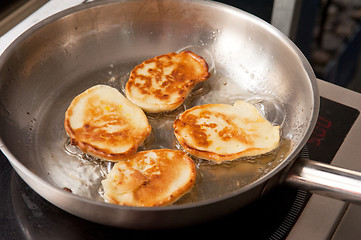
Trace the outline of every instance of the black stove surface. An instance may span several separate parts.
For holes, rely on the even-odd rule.
[[[168,239],[172,237],[182,238],[197,237],[205,238],[209,237],[222,236],[222,238],[238,236],[248,239],[284,239],[296,221],[311,194],[301,190],[292,189],[285,186],[278,186],[269,193],[246,207],[224,217],[202,224],[180,229],[139,231],[110,227],[87,221],[72,215],[58,208],[45,200],[30,188],[17,174],[12,168],[5,157],[1,153],[0,158],[0,193],[0,239],[40,239],[65,239],[69,240],[76,239],[112,239],[116,238],[137,239],[143,238],[150,239]],[[303,152],[309,154],[310,158],[330,163],[359,114],[358,110],[343,105],[321,97],[321,107],[319,119],[315,129]]]

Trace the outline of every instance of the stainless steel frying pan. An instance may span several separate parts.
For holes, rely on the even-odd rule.
[[[346,170],[348,177],[341,180],[342,187],[329,185],[329,179],[346,175],[339,169],[296,158],[307,141],[316,123],[319,104],[319,98],[314,74],[306,59],[293,43],[276,29],[256,17],[226,5],[208,1],[138,0],[133,1],[105,1],[89,3],[66,10],[43,21],[26,32],[13,42],[0,58],[0,147],[16,171],[33,189],[50,202],[70,213],[95,222],[114,226],[132,228],[154,228],[177,227],[197,223],[226,214],[247,204],[281,181],[350,201],[360,201],[360,174]],[[102,200],[100,182],[112,165],[83,156],[69,145],[63,126],[64,114],[72,99],[87,88],[100,83],[117,87],[121,92],[132,68],[146,59],[162,54],[186,49],[194,51],[205,58],[209,64],[212,76],[207,82],[197,88],[181,107],[172,113],[148,116],[153,128],[151,136],[140,149],[165,148],[179,148],[172,133],[172,124],[177,114],[192,106],[207,103],[230,103],[242,99],[253,103],[272,123],[282,125],[282,140],[280,149],[269,155],[254,159],[237,161],[220,165],[214,165],[195,159],[198,167],[198,179],[195,188],[177,203],[171,206],[150,208],[128,207],[108,204]]]

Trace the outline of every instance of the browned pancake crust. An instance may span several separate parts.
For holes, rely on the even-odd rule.
[[[188,94],[191,92],[195,85],[208,79],[210,75],[206,61],[201,57],[190,51],[183,51],[185,52],[177,53],[173,52],[147,60],[135,67],[131,73],[125,88],[126,96],[134,103],[141,107],[144,111],[153,112],[172,111],[183,103]],[[162,104],[159,107],[157,102],[153,107],[149,101],[149,96],[153,97]],[[154,64],[154,67],[150,68],[145,75],[142,71],[143,67]],[[142,98],[141,100],[137,95],[141,94]],[[172,72],[167,72],[170,68]],[[159,81],[160,85],[156,85]]]
[[[203,117],[209,116],[209,111],[204,111],[201,116],[196,116],[191,114],[187,114],[193,109],[189,109],[181,114],[179,119],[175,119],[173,126],[175,135],[178,141],[187,152],[197,157],[204,159],[218,161],[223,161],[232,160],[238,157],[238,155],[242,155],[246,152],[243,152],[238,154],[221,154],[209,151],[201,150],[188,144],[182,136],[181,132],[183,128],[187,128],[188,132],[192,133],[192,137],[195,142],[196,146],[208,147],[210,144],[210,142],[207,135],[203,129],[204,125],[200,125],[196,123],[198,118]],[[229,130],[230,131],[225,130],[224,132],[219,132],[219,135],[225,140],[232,138],[241,138],[241,141],[250,141],[242,135],[236,132]],[[223,118],[230,123],[232,119],[228,119],[228,117],[222,114],[218,113],[218,116]],[[196,106],[195,108],[206,108],[212,104],[205,104],[207,105]],[[206,126],[209,127],[216,127],[214,126]],[[252,152],[252,149],[247,150]]]
[[[173,123],[174,133],[178,141],[186,151],[192,155],[200,158],[217,162],[227,161],[236,159],[240,157],[247,157],[267,153],[261,148],[253,147],[254,143],[254,137],[258,135],[254,133],[247,133],[232,120],[236,117],[231,114],[224,114],[221,112],[212,111],[208,110],[215,106],[219,105],[228,106],[221,104],[206,104],[191,108],[182,113]],[[211,151],[207,150],[213,143],[207,134],[215,134],[220,141],[225,144],[231,140],[234,140],[242,144],[249,146],[248,148],[238,152],[234,152],[227,154],[223,154],[216,151]],[[226,123],[225,126],[221,126],[211,121],[208,123],[201,124],[196,121],[199,119],[210,119],[212,116],[221,119]],[[262,120],[258,119],[255,121],[246,118],[241,121],[246,124],[251,124]],[[200,110],[200,114],[196,115],[192,115],[194,110]],[[187,143],[186,137],[192,139],[192,144]]]
[[[123,114],[116,110],[120,107],[106,101],[107,108],[101,107],[102,99],[98,96],[94,96],[88,99],[87,105],[89,106],[88,110],[85,114],[86,121],[81,128],[73,129],[70,123],[70,119],[75,113],[73,111],[74,107],[82,98],[86,94],[90,94],[95,88],[93,87],[74,98],[65,115],[64,127],[71,139],[71,144],[76,146],[85,153],[104,160],[115,161],[123,160],[136,152],[139,146],[151,132],[151,126],[149,125],[144,129],[137,130],[129,124]],[[129,144],[130,148],[120,153],[114,153],[111,149],[108,149],[123,143]],[[116,126],[118,125],[123,126],[130,126],[124,128],[121,130],[110,133],[105,130],[107,127]],[[102,148],[96,147],[94,143],[101,143],[109,148]],[[144,114],[144,121],[148,121],[147,120]],[[101,126],[100,128],[98,122]]]
[[[168,149],[159,149],[140,152],[134,155],[125,162],[121,162],[115,165],[112,171],[118,171],[116,175],[112,175],[112,179],[107,179],[102,182],[105,190],[108,189],[104,196],[111,203],[132,206],[144,206],[148,207],[168,205],[173,203],[190,190],[194,185],[196,178],[196,168],[194,162],[189,158],[185,152]],[[154,154],[160,157],[158,161],[145,160],[146,154]],[[171,187],[177,181],[182,182],[178,188],[174,189]],[[142,172],[135,169],[138,163],[141,167],[147,169]],[[187,179],[181,179],[186,175]],[[168,157],[170,153],[173,157]],[[117,168],[119,164],[122,168]],[[127,171],[128,177],[125,176]],[[119,189],[123,189],[118,193]]]

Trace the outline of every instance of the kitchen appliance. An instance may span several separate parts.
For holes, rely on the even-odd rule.
[[[92,231],[85,233],[91,235],[91,237],[125,233],[143,236],[153,233],[163,234],[170,233],[168,230],[162,233],[158,232],[137,232],[129,230],[116,229],[99,225],[82,220],[63,212],[45,201],[24,184],[20,178],[12,171],[7,162],[2,160],[7,173],[4,177],[4,182],[8,181],[12,187],[9,194],[3,194],[7,197],[4,201],[10,204],[4,206],[4,211],[7,217],[4,225],[1,225],[1,231],[4,226],[4,232],[12,234],[22,234],[23,230],[28,234],[46,234],[44,235],[36,235],[40,238],[50,234],[49,236],[56,236],[55,228],[59,228],[59,224],[68,222],[69,230],[70,238],[73,236],[80,236],[85,237],[82,232],[89,228],[89,226],[93,226]],[[318,82],[322,98],[321,103],[321,111],[319,120],[316,126],[314,134],[311,137],[303,154],[309,154],[311,158],[314,158],[313,154],[320,152],[318,148],[324,144],[329,136],[333,134],[337,136],[338,140],[325,148],[329,154],[324,161],[329,162],[330,156],[336,155],[332,163],[341,166],[359,170],[359,166],[354,166],[346,161],[338,162],[338,156],[345,147],[345,143],[357,140],[358,122],[358,118],[360,106],[354,105],[358,102],[359,95],[344,89],[339,88],[319,80]],[[333,211],[326,210],[328,216],[332,215],[336,217],[336,221],[333,221],[330,225],[331,220],[327,216],[328,221],[320,221],[319,224],[325,224],[331,227],[331,233],[326,236],[331,236],[340,216],[344,213],[347,206],[351,209],[358,209],[354,205],[331,199],[324,200],[324,197],[314,196],[307,202],[309,195],[301,190],[291,190],[286,187],[280,187],[280,189],[275,189],[276,195],[283,196],[282,193],[286,194],[284,199],[292,199],[288,194],[293,191],[296,191],[294,199],[290,206],[301,206],[307,203],[307,207],[303,211],[296,208],[291,208],[291,211],[285,214],[285,217],[276,228],[278,232],[259,231],[259,229],[252,230],[254,234],[259,232],[265,234],[259,238],[269,237],[274,237],[280,235],[287,235],[289,231],[282,232],[285,225],[294,225],[290,219],[297,218],[298,213],[302,212],[301,216],[289,234],[289,237],[296,236],[299,225],[306,224],[308,211],[314,212],[311,204],[321,198],[321,203],[329,202]],[[204,228],[211,229],[217,229],[211,225],[222,226],[218,223],[223,222],[222,230],[227,229],[229,234],[234,234],[234,231],[239,231],[239,224],[244,225],[244,229],[251,229],[247,224],[254,225],[262,219],[267,219],[255,214],[253,210],[261,207],[255,207],[252,203],[249,210],[245,209],[228,216],[228,220],[222,219],[199,226],[188,228],[194,230],[198,230],[204,233]],[[271,193],[258,201],[267,203],[265,209],[275,209],[274,204],[281,203],[278,199],[272,200],[272,193]],[[49,228],[43,231],[35,230],[34,226],[43,226],[48,225],[54,222],[54,229]],[[20,228],[12,229],[13,224],[6,225],[6,223],[12,223],[9,219],[19,223]],[[322,232],[322,227],[318,226],[315,233],[310,236],[314,237],[318,233]],[[343,231],[342,224],[337,229],[334,236]],[[269,214],[270,216],[279,215],[280,210]],[[46,10],[47,4],[35,14]],[[349,147],[348,153],[358,151]],[[348,221],[349,217],[344,217],[341,222]],[[6,34],[1,40],[12,37]],[[183,229],[178,231],[184,234],[188,232]],[[248,210],[251,216],[245,217]],[[338,152],[337,149],[342,143],[342,147]],[[308,231],[302,233],[304,238]],[[322,115],[322,111],[326,111],[326,115]],[[20,209],[26,210],[21,214]],[[65,233],[60,231],[59,234],[63,234],[63,238]],[[337,119],[341,115],[340,112],[343,112],[342,117]],[[10,176],[8,172],[12,173],[10,178],[5,178]],[[58,218],[59,214],[61,217],[60,223]],[[332,130],[337,130],[335,134]],[[16,210],[11,213],[11,209]],[[261,214],[266,212],[261,210]],[[276,222],[272,217],[272,222]],[[212,235],[212,230],[208,232]],[[318,218],[311,217],[313,220]],[[301,201],[303,198],[306,202]],[[14,29],[8,33],[12,33]],[[352,129],[349,134],[347,132]],[[349,139],[353,136],[353,140]],[[5,184],[2,186],[10,186]],[[310,229],[308,225],[306,229]],[[74,224],[75,221],[78,225]]]

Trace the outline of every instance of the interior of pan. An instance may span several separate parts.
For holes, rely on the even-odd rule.
[[[0,58],[0,121],[1,147],[21,175],[30,179],[34,177],[43,184],[71,191],[74,195],[102,202],[100,182],[113,165],[85,157],[68,144],[63,124],[65,111],[73,98],[86,89],[97,84],[107,84],[122,90],[132,68],[144,60],[164,53],[186,50],[191,50],[205,58],[209,64],[211,76],[207,82],[197,87],[181,107],[170,113],[147,116],[153,128],[152,133],[140,150],[162,148],[180,149],[172,132],[172,124],[176,116],[187,108],[204,103],[233,103],[240,99],[250,101],[274,124],[281,125],[282,133],[281,147],[272,154],[254,159],[242,160],[216,165],[195,159],[198,170],[197,183],[192,191],[176,204],[207,201],[242,192],[243,188],[258,184],[273,175],[294,158],[310,134],[315,122],[318,110],[318,98],[314,75],[305,58],[287,38],[266,23],[242,11],[215,2],[138,0],[140,1],[107,1],[82,5],[53,16],[32,28],[15,41]]]

